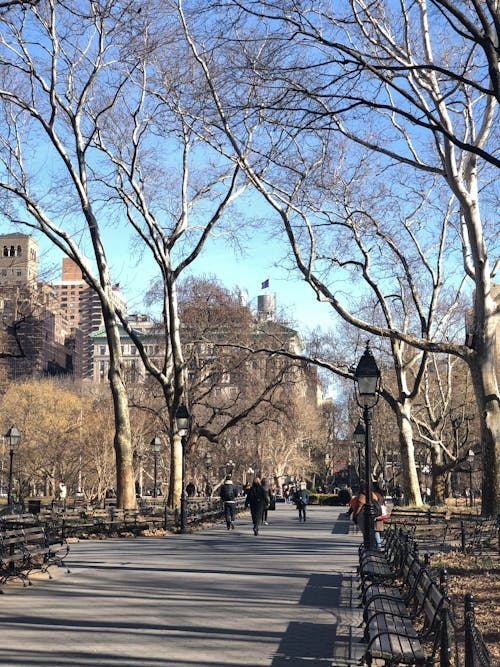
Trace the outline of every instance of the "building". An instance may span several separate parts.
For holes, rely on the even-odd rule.
[[[153,360],[158,360],[161,366],[164,345],[163,340],[164,334],[159,325],[146,315],[131,314],[128,318],[128,322],[145,347],[148,354]],[[136,346],[125,331],[121,324],[119,328],[121,344],[122,360],[126,382],[133,384],[146,382],[148,378],[145,367]],[[109,348],[105,329],[101,328],[89,334],[93,349],[91,379],[97,383],[107,382],[110,362]]]
[[[56,292],[60,310],[65,316],[69,326],[70,335],[74,335],[78,329],[82,331],[83,351],[82,349],[83,365],[82,372],[83,378],[94,379],[94,341],[91,337],[92,333],[99,331],[103,326],[102,308],[98,295],[89,285],[84,278],[81,268],[70,258],[64,257],[62,261],[62,275],[60,281],[52,282],[52,285]],[[117,305],[126,313],[126,303],[119,290],[119,285],[115,284],[113,288],[113,297]]]
[[[4,386],[8,381],[30,377],[41,377],[49,375],[70,374],[78,378],[81,374],[82,340],[79,332],[70,332],[65,314],[60,311],[56,292],[49,283],[38,282],[38,244],[31,236],[17,233],[0,236],[0,316],[2,323],[2,344],[4,357],[0,362],[0,385]]]
[[[38,243],[30,236],[18,233],[0,236],[0,245],[1,249],[0,260],[0,286],[3,287],[23,286],[23,287],[36,285],[38,273]]]

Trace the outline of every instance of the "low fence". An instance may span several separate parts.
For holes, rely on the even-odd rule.
[[[419,544],[431,550],[456,550],[472,554],[480,554],[488,552],[500,554],[500,522],[498,517],[485,517],[475,514],[469,514],[450,512],[446,513],[429,510],[417,510],[394,508],[386,525],[403,525],[412,532]]]
[[[15,512],[0,514],[0,527],[43,524],[53,540],[72,538],[88,538],[101,535],[107,536],[129,534],[136,535],[150,531],[163,530],[175,532],[180,529],[180,512],[167,507],[164,501],[149,498],[143,500],[136,510],[123,510],[108,502],[103,506],[95,507],[88,505],[81,507],[65,507],[55,504],[45,507],[37,506],[38,512],[24,512],[22,507],[17,507]],[[221,501],[216,498],[189,498],[186,505],[186,523],[189,530],[202,523],[221,520],[224,514]],[[238,498],[237,503],[237,512],[242,512],[245,498]],[[30,509],[34,509],[33,504]]]

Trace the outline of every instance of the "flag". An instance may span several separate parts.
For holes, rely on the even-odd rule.
[[[269,288],[269,279],[267,279],[261,283],[261,289],[264,289]]]

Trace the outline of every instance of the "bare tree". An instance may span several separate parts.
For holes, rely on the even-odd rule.
[[[207,86],[211,90],[218,123],[228,141],[221,149],[232,155],[281,220],[297,266],[320,300],[327,302],[349,323],[374,335],[418,348],[424,352],[459,355],[470,366],[481,423],[481,439],[484,447],[483,513],[496,514],[500,506],[500,485],[498,483],[500,400],[494,358],[498,303],[495,302],[493,280],[498,267],[498,235],[494,236],[488,214],[482,215],[490,197],[495,197],[494,171],[500,164],[497,153],[498,4],[471,2],[465,8],[457,3],[421,0],[396,6],[382,0],[370,2],[315,3],[305,12],[302,3],[290,1],[285,12],[281,2],[232,2],[233,8],[211,22],[209,36],[190,5],[189,12],[180,10],[187,38]],[[462,275],[457,275],[456,284],[466,279],[473,284],[471,323],[465,345],[447,339],[443,329],[423,329],[417,317],[407,330],[403,327],[404,309],[400,318],[378,324],[371,317],[362,317],[340,290],[328,271],[338,263],[338,228],[347,218],[344,210],[331,206],[339,174],[359,185],[358,201],[351,187],[348,203],[355,213],[364,193],[361,239],[373,249],[382,217],[365,215],[370,207],[381,208],[385,203],[384,190],[404,199],[412,187],[424,196],[432,187],[436,191],[418,228],[427,234],[428,248],[441,245],[450,264],[454,252],[462,252]],[[437,229],[431,209],[448,188],[459,211],[453,213],[449,236],[443,234],[441,223]],[[350,264],[362,276],[370,264],[370,254],[354,257]],[[231,52],[232,73],[213,54],[219,49]],[[384,282],[391,266],[374,277],[380,296],[387,294]],[[371,165],[367,177],[373,179],[374,167],[378,181],[367,180],[351,159],[357,155],[357,165]],[[238,86],[228,95],[228,77],[238,78]],[[251,132],[256,140],[250,154],[246,139]],[[350,248],[344,244],[342,258],[351,258]],[[402,304],[408,292],[395,291]],[[375,182],[378,187],[374,198],[370,191]],[[423,268],[428,256],[421,253]],[[393,218],[386,206],[385,218]],[[406,247],[395,248],[404,254]]]
[[[109,378],[114,408],[118,503],[124,507],[135,507],[129,418],[126,393],[122,375],[120,343],[109,272],[92,182],[93,171],[92,140],[99,127],[99,119],[113,104],[124,82],[124,76],[116,77],[112,85],[106,84],[106,96],[99,97],[99,76],[103,76],[111,60],[109,36],[128,23],[127,7],[112,7],[113,3],[91,4],[89,14],[78,8],[68,10],[52,3],[41,3],[21,12],[11,12],[3,21],[1,85],[0,91],[2,132],[0,155],[2,170],[0,185],[3,196],[2,214],[13,223],[38,230],[44,234],[82,269],[84,277],[99,296],[110,350]],[[43,170],[35,145],[44,147],[44,153],[52,158],[50,169]],[[94,273],[86,258],[81,246],[91,249],[96,268]],[[57,186],[58,197],[50,196]]]
[[[87,282],[99,294],[111,356],[109,376],[114,401],[119,503],[131,507],[135,502],[130,425],[121,358],[118,317],[137,347],[148,371],[162,387],[167,410],[164,428],[172,447],[172,504],[180,498],[181,472],[181,441],[176,430],[175,415],[180,402],[186,402],[185,369],[179,330],[176,280],[201,252],[205,242],[231,202],[245,190],[238,166],[204,152],[194,132],[183,120],[183,109],[177,93],[190,69],[178,67],[183,55],[170,50],[169,11],[138,14],[133,2],[82,3],[76,7],[47,3],[7,17],[2,46],[2,141],[0,154],[3,168],[0,186],[4,196],[2,212],[12,223],[39,230],[79,265]],[[129,325],[125,311],[115,312],[102,220],[116,219],[119,230],[128,230],[139,253],[150,253],[162,281],[162,326],[164,334],[164,359],[158,366]],[[40,159],[29,159],[40,146],[51,156],[50,169],[41,170]],[[95,273],[85,260],[84,249],[90,249],[97,268]],[[203,100],[191,100],[194,107]]]

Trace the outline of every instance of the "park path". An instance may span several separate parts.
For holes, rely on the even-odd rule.
[[[307,524],[298,523],[296,510],[290,505],[279,504],[257,538],[253,535],[249,516],[240,517],[233,532],[221,524],[191,534],[84,541],[72,544],[67,562],[72,572],[51,568],[55,578],[38,577],[28,589],[16,582],[8,582],[0,599],[0,665],[12,667],[108,666],[117,667],[261,667],[343,667],[357,664],[361,650],[355,574],[359,538],[340,508],[310,507]]]

